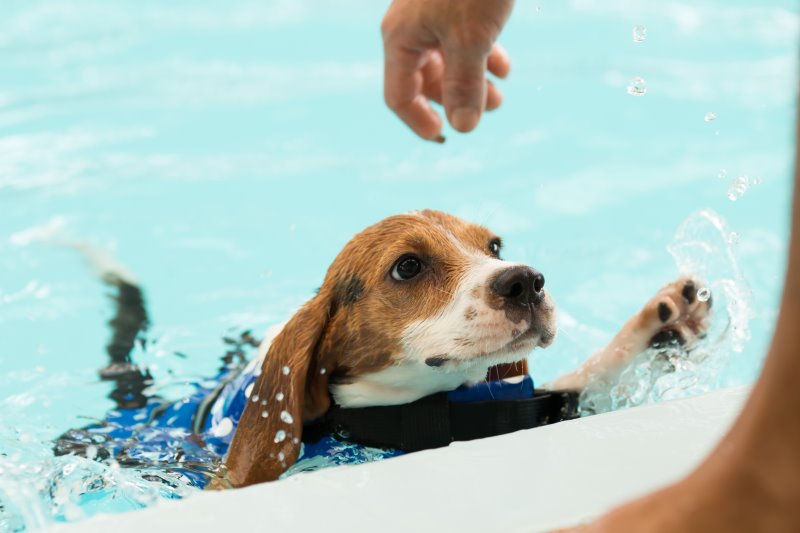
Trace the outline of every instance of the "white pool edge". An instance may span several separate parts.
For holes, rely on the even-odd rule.
[[[619,503],[677,479],[690,471],[710,450],[727,429],[745,400],[750,387],[735,387],[692,398],[610,413],[488,439],[454,444],[449,447],[363,465],[331,468],[241,490],[203,493],[181,501],[169,501],[155,507],[130,513],[98,516],[83,522],[48,528],[54,533],[189,531],[194,533],[239,530],[354,532],[462,531],[537,532],[584,521]]]

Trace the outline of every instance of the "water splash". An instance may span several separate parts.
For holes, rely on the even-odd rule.
[[[41,412],[37,407],[47,406],[53,390],[70,391],[95,377],[94,371],[52,375],[38,370],[24,374],[0,376],[0,405],[13,405],[13,409],[0,410],[0,532],[43,529],[57,522],[81,520],[99,513],[123,512],[151,506],[162,500],[182,498],[194,493],[221,470],[221,457],[213,449],[182,429],[145,427],[138,432],[135,440],[110,453],[107,443],[112,427],[97,426],[96,431],[76,431],[81,436],[69,441],[75,447],[58,452],[74,454],[54,456],[54,438],[68,428],[87,425],[86,417],[59,421],[54,427],[51,412]],[[208,388],[217,385],[213,380],[185,377],[191,375],[188,369],[175,366],[175,378],[161,379],[158,385],[149,388],[147,393],[167,399],[180,399],[201,387]],[[165,349],[164,338],[137,344],[134,355],[138,361],[150,361]],[[229,432],[233,427],[229,419],[219,423],[219,433]],[[21,384],[26,395],[8,394]],[[147,416],[132,418],[146,425]],[[91,424],[103,424],[100,420],[90,418]],[[138,443],[159,442],[156,447]]]
[[[293,443],[301,445],[300,459],[294,464],[282,475],[281,479],[303,472],[311,472],[333,466],[359,464],[377,461],[396,456],[397,451],[377,448],[373,448],[355,444],[347,441],[340,441],[330,440],[329,450],[324,454],[315,453],[308,457],[304,457],[306,446],[293,439]]]
[[[705,209],[693,214],[679,227],[674,241],[669,248],[681,273],[696,275],[706,282],[714,295],[716,315],[713,321],[717,326],[709,331],[708,339],[714,339],[715,346],[723,355],[729,351],[741,352],[751,336],[749,322],[753,315],[751,308],[752,302],[752,294],[739,268],[730,238],[732,234],[723,218],[712,210]]]
[[[81,520],[100,513],[129,511],[151,506],[163,499],[179,499],[198,491],[187,477],[162,465],[150,467],[124,468],[117,462],[73,456],[52,457],[52,442],[47,439],[13,430],[0,433],[3,449],[0,458],[0,531],[20,531],[46,528],[56,522]]]
[[[714,297],[713,313],[706,338],[702,340],[689,352],[680,348],[649,350],[637,357],[633,363],[624,369],[614,382],[595,382],[581,396],[581,409],[587,414],[602,412],[678,398],[708,392],[721,386],[719,377],[733,354],[741,353],[751,337],[749,323],[752,317],[752,295],[738,267],[730,239],[731,233],[722,217],[710,210],[703,210],[688,217],[678,229],[672,244],[668,248],[681,274],[698,278],[705,284],[698,292],[698,299]]]

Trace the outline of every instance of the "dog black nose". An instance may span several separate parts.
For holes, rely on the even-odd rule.
[[[543,289],[545,282],[544,276],[539,272],[527,266],[515,266],[502,271],[491,284],[492,289],[495,293],[508,301],[524,305],[535,304],[540,303],[544,295]]]

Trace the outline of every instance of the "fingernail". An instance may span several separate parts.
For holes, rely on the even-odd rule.
[[[457,130],[463,132],[468,132],[475,128],[479,120],[479,114],[476,110],[469,108],[457,108],[452,112],[451,121],[452,126]]]
[[[435,137],[430,139],[429,140],[436,143],[443,144],[445,143],[446,139],[443,135],[440,134]]]

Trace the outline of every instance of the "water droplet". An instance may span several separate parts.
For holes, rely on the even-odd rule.
[[[711,292],[709,288],[704,287],[700,289],[699,289],[696,294],[698,300],[702,302],[706,302],[710,300],[711,296]]]
[[[749,187],[749,180],[747,176],[739,176],[731,181],[729,189],[727,196],[731,201],[736,201],[743,196]]]
[[[231,433],[233,429],[233,425],[232,421],[229,417],[225,417],[220,421],[218,425],[212,428],[211,433],[215,436],[219,437],[223,437]]]
[[[727,171],[724,168],[719,171],[718,176],[719,179],[725,179],[727,175]]]
[[[647,32],[647,28],[643,25],[638,25],[633,27],[632,33],[633,41],[636,43],[640,43],[645,41]]]
[[[287,375],[290,373],[290,369],[288,366],[284,366],[282,369],[282,373],[285,375]]]
[[[536,6],[535,10],[538,14],[541,10],[541,6]]]
[[[261,405],[263,406],[267,405],[267,400],[265,399],[261,401]]]
[[[263,410],[261,413],[261,417],[263,418],[267,418],[268,416],[268,412],[267,410]]]
[[[627,88],[628,94],[635,96],[641,96],[647,93],[646,83],[644,79],[638,76],[631,79]]]
[[[254,385],[254,383],[250,383],[245,389],[244,393],[246,398],[249,398],[252,392]]]
[[[286,423],[290,425],[293,421],[293,418],[290,413],[284,410],[285,411],[281,411],[280,416],[281,420]]]
[[[322,375],[326,374],[327,370],[325,368],[321,368],[320,370],[320,374]]]
[[[763,179],[760,177],[756,177],[752,180],[751,184],[755,186],[760,185],[763,183]]]
[[[278,392],[275,397],[278,401],[282,401],[284,399],[284,395],[282,392]]]
[[[252,396],[251,401],[255,403],[259,401],[259,394],[258,396],[257,394]]]
[[[713,112],[709,112],[705,114],[704,119],[705,122],[710,122],[714,121],[717,117],[716,113]]]
[[[735,245],[733,244],[738,244],[740,240],[740,235],[736,232],[731,232],[728,237],[727,242],[730,244]]]
[[[277,456],[277,457],[282,463],[285,459],[285,455],[283,452],[279,452]]]
[[[293,444],[295,444],[295,445],[299,443],[299,439],[296,437],[292,439]]]
[[[275,435],[274,442],[277,443],[283,442],[286,438],[286,432],[283,430],[278,430]]]

